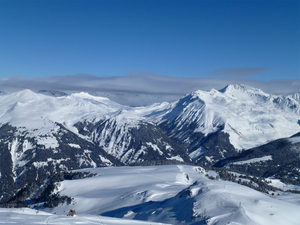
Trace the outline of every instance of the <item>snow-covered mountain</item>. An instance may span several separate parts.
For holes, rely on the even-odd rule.
[[[0,177],[2,201],[8,200],[13,194],[27,183],[39,179],[43,179],[51,173],[67,170],[91,167],[137,164],[141,165],[183,163],[197,163],[203,165],[212,165],[219,160],[236,155],[242,150],[252,148],[280,138],[288,137],[300,131],[300,109],[299,94],[288,96],[277,96],[267,94],[258,89],[242,85],[230,85],[219,91],[215,90],[207,91],[195,91],[172,103],[162,103],[141,107],[130,107],[121,105],[106,98],[94,96],[86,93],[75,93],[68,96],[53,97],[26,90],[0,96],[0,161]]]
[[[101,147],[107,152],[118,159],[125,164],[129,164],[139,162],[153,162],[161,160],[166,160],[182,162],[191,162],[184,148],[174,143],[156,124],[149,122],[144,118],[137,115],[134,111],[124,109],[117,112],[111,117],[105,120],[102,120],[96,123],[89,121],[85,121],[85,123],[76,123],[75,126],[78,130],[79,134],[86,137],[89,140]]]
[[[2,202],[8,201],[15,193],[29,183],[39,179],[43,180],[51,174],[56,172],[89,167],[116,166],[144,161],[161,164],[178,162],[190,162],[189,157],[182,147],[175,144],[162,132],[158,126],[131,112],[131,108],[119,104],[102,97],[97,97],[84,93],[78,93],[67,96],[56,97],[35,93],[29,90],[25,90],[11,94],[0,96],[0,151],[1,159],[0,170],[0,194]]]
[[[161,104],[161,107],[155,105],[156,111],[144,112],[144,115],[152,121],[158,123],[163,130],[176,142],[187,147],[191,158],[199,161],[203,153],[207,153],[205,160],[213,162],[217,159],[223,158],[231,156],[234,152],[233,150],[239,151],[255,147],[277,139],[290,136],[300,131],[300,104],[297,100],[297,94],[290,96],[283,96],[269,95],[258,89],[242,85],[230,85],[219,91],[215,90],[207,91],[195,91],[172,104]]]

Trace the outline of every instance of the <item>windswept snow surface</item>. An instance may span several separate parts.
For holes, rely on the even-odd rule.
[[[74,198],[74,205],[62,205],[53,209],[51,213],[64,214],[72,208],[76,210],[78,216],[89,214],[157,222],[173,224],[221,224],[231,224],[266,225],[283,224],[298,225],[300,220],[300,196],[296,194],[280,193],[280,195],[271,195],[262,193],[236,183],[219,180],[210,180],[205,176],[206,172],[200,167],[181,165],[172,165],[168,166],[132,167],[119,167],[84,169],[79,171],[89,171],[93,173],[98,173],[100,176],[78,180],[65,181],[61,182],[58,192],[63,195],[67,195]]]
[[[99,224],[102,225],[153,225],[157,224],[164,225],[161,223],[157,223],[133,220],[125,219],[120,219],[100,216],[94,215],[76,215],[72,217],[65,215],[58,215],[41,211],[24,208],[0,208],[0,224],[10,224],[27,225],[38,224],[67,225],[65,224],[72,225],[80,224],[91,225]]]

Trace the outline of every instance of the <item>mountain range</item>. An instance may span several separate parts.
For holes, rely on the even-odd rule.
[[[250,170],[253,174],[261,176],[275,176],[295,183],[299,182],[299,164],[294,166],[292,179],[290,175],[291,171],[288,165],[292,157],[297,163],[299,159],[299,144],[292,136],[300,132],[300,94],[285,96],[267,94],[258,89],[243,85],[229,85],[222,89],[206,91],[197,90],[172,103],[164,102],[141,107],[132,107],[121,105],[107,98],[96,96],[86,93],[78,93],[67,95],[63,92],[42,90],[38,93],[26,90],[0,96],[0,204],[10,201],[16,193],[30,183],[38,181],[42,184],[51,174],[80,168],[137,165],[180,164],[192,164],[207,167],[216,167],[233,168],[244,172]],[[259,162],[267,162],[279,165],[277,170],[284,168],[286,172],[282,174],[275,171],[274,167],[269,175],[260,171],[269,170],[266,166],[257,173]],[[239,161],[244,161],[256,159],[247,164],[257,169],[245,169]],[[279,160],[278,154],[286,155],[286,160]],[[290,150],[291,154],[282,153]]]

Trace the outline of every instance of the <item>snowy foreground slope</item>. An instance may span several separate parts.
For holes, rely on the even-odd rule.
[[[69,225],[83,224],[88,225],[100,224],[101,225],[160,225],[164,225],[161,223],[157,223],[142,221],[136,221],[125,219],[120,219],[100,216],[94,215],[83,215],[71,217],[64,215],[58,215],[35,210],[26,208],[14,208],[12,209],[0,209],[0,224],[13,224],[24,225],[41,224],[64,225],[68,224]]]
[[[75,209],[79,218],[89,215],[97,215],[122,218],[175,224],[211,224],[251,224],[255,225],[294,224],[299,224],[300,218],[300,195],[296,194],[277,192],[273,195],[259,192],[245,186],[227,181],[209,179],[204,175],[215,176],[215,172],[211,171],[206,172],[200,167],[181,165],[171,165],[169,166],[131,167],[119,167],[84,169],[79,171],[89,171],[101,175],[95,177],[61,182],[57,192],[74,198],[73,203],[61,205],[51,210],[59,219],[59,215],[64,215],[71,209]]]

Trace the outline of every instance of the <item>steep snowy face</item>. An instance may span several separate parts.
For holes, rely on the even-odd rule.
[[[196,91],[178,101],[170,112],[165,115],[162,119],[162,122],[167,121],[172,122],[175,126],[175,130],[180,131],[188,131],[194,128],[196,132],[206,133],[205,134],[214,132],[218,130],[220,126],[223,126],[226,119],[222,117],[222,111],[215,107],[213,103],[223,102],[227,100],[216,94],[218,94],[214,89],[210,92]],[[214,98],[210,97],[214,95]]]
[[[161,115],[157,118],[161,118],[159,122],[161,125],[171,137],[183,143],[190,145],[189,148],[195,147],[194,143],[199,143],[207,135],[220,130],[229,134],[230,143],[238,150],[251,148],[282,137],[288,137],[300,131],[300,127],[298,123],[300,115],[300,103],[290,96],[277,96],[266,94],[261,90],[242,85],[229,85],[220,91],[212,90],[207,92],[203,91],[195,91],[176,102],[172,104],[168,110],[162,110]],[[145,116],[153,120],[152,113]]]
[[[186,153],[186,149],[173,143],[166,134],[164,134],[160,128],[156,124],[149,122],[144,118],[140,116],[133,110],[120,110],[111,117],[105,120],[100,121],[96,123],[87,122],[75,124],[80,134],[99,146],[122,162],[126,164],[148,162],[156,163],[159,161],[171,161],[190,162],[189,158]]]
[[[139,129],[142,124],[145,123],[144,119],[136,115],[132,112],[125,110],[121,110],[116,112],[113,116],[102,122],[93,130],[91,130],[91,140],[96,143],[100,146],[104,148],[108,153],[116,157],[121,157],[128,149],[133,137],[129,130],[134,129]]]

